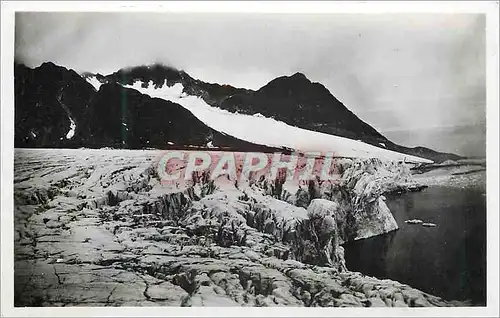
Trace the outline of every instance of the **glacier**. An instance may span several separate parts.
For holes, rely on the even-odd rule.
[[[464,306],[461,302],[447,301],[396,281],[375,278],[351,271],[346,267],[342,242],[385,233],[397,229],[396,224],[383,200],[383,194],[395,187],[405,186],[412,182],[408,167],[402,163],[384,163],[377,159],[338,159],[336,168],[341,176],[339,184],[316,183],[313,190],[307,185],[296,187],[294,192],[277,191],[275,180],[258,178],[246,186],[225,183],[224,177],[213,182],[198,177],[180,186],[165,185],[160,182],[154,168],[156,159],[163,154],[160,150],[38,149],[15,149],[14,208],[15,279],[14,296],[16,306],[216,306],[225,305],[236,306],[407,307]]]

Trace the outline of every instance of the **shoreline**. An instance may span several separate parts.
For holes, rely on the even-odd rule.
[[[481,208],[481,201],[485,199],[485,183],[481,176],[484,172],[474,172],[479,178],[472,177],[466,184],[455,181],[455,176],[433,182],[421,193],[410,193],[399,195],[387,195],[387,203],[401,228],[392,233],[370,238],[364,242],[350,242],[352,248],[360,253],[369,249],[385,249],[378,252],[382,258],[390,258],[389,263],[380,263],[375,256],[364,261],[372,265],[350,264],[357,270],[365,267],[370,268],[367,274],[380,278],[392,278],[410,284],[420,275],[416,269],[415,275],[407,273],[414,267],[406,268],[403,260],[414,263],[420,258],[405,250],[403,246],[413,246],[413,248],[424,248],[419,244],[421,240],[430,240],[426,237],[432,237],[431,241],[442,246],[457,252],[463,250],[459,247],[453,245],[454,240],[465,240],[464,235],[468,236],[467,240],[474,244],[485,232],[475,232],[477,226],[485,227],[486,211]],[[435,294],[447,300],[458,299],[474,306],[485,306],[487,298],[481,298],[480,281],[486,277],[478,274],[477,281],[473,281],[476,287],[472,287],[468,284],[461,293],[455,289],[455,293],[470,295],[463,298],[446,296],[454,287],[440,287],[436,285],[425,283],[426,277],[422,278],[417,288],[429,292],[435,290]],[[436,192],[445,193],[450,199],[454,196],[458,196],[457,201],[463,195],[470,199],[475,198],[480,201],[472,204],[466,198],[467,204],[462,208],[469,211],[475,207],[481,209],[470,213],[465,212],[455,216],[460,219],[467,217],[468,223],[455,232],[447,220],[458,212],[460,204],[453,202],[450,207],[443,201],[436,206],[436,214],[431,213],[432,208],[426,207],[425,199],[434,202],[430,194]],[[454,252],[443,251],[437,255],[426,251],[421,256],[438,263],[444,262],[451,257]],[[467,275],[472,275],[482,267],[473,261]],[[437,225],[436,230],[430,229],[424,230],[421,225],[427,221]],[[450,234],[447,239],[438,234],[433,234],[433,231],[443,231]],[[468,248],[485,250],[486,245],[473,245]],[[351,250],[351,262],[361,262]],[[401,224],[409,220],[419,220],[420,224]],[[473,222],[469,217],[484,215],[484,220],[481,216]],[[449,270],[453,272],[456,265],[449,263]],[[435,271],[445,271],[444,265]],[[460,279],[453,275],[447,279]],[[456,282],[450,282],[450,286],[455,286]],[[442,253],[449,255],[441,258]],[[388,266],[395,262],[399,265]],[[457,220],[457,226],[460,226],[461,222]],[[392,238],[383,239],[384,235]],[[449,208],[451,212],[444,212]],[[432,251],[435,247],[429,247]],[[431,270],[424,267],[426,271]],[[405,196],[410,196],[406,200]],[[381,272],[377,276],[376,272]]]

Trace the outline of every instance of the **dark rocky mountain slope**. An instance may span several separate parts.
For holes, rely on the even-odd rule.
[[[118,84],[111,81],[101,86],[98,92],[82,77],[75,72],[51,63],[44,63],[39,68],[31,69],[19,64],[15,64],[15,147],[50,148],[68,148],[83,147],[94,148],[107,147],[132,149],[155,148],[203,148],[212,147],[242,151],[274,151],[278,149],[243,141],[212,129],[199,120],[190,112],[180,105],[142,94],[135,90],[122,87]],[[73,122],[74,126],[74,135],[68,135]]]
[[[461,159],[456,154],[442,153],[423,147],[409,148],[393,143],[371,126],[360,119],[328,91],[322,84],[311,82],[303,73],[297,73],[291,76],[284,76],[275,79],[256,91],[237,92],[222,102],[220,107],[229,111],[250,114],[259,113],[298,127],[358,140],[383,148],[440,162],[449,159]]]
[[[51,63],[45,63],[33,70],[21,64],[15,64],[15,147],[69,147],[78,145],[76,136],[69,139],[65,137],[71,129],[71,119],[77,126],[95,93],[94,88],[75,72]]]

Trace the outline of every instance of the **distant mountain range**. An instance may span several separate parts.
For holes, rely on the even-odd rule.
[[[138,81],[145,83],[152,82],[154,86],[182,84],[184,93],[200,97],[211,106],[231,112],[252,115],[260,114],[296,127],[361,141],[382,148],[439,162],[460,159],[458,155],[438,152],[424,147],[409,148],[393,143],[368,124],[361,120],[332,95],[322,84],[310,82],[304,74],[298,73],[277,78],[256,91],[224,85],[207,83],[193,78],[185,72],[161,65],[142,66],[124,69],[108,75],[86,73],[80,74],[49,62],[33,69],[15,63],[15,146],[20,148],[27,147],[41,147],[62,148],[87,147],[91,148],[108,147],[137,149],[146,148],[187,148],[191,147],[229,149],[243,151],[265,151],[290,150],[251,143],[212,129],[179,104],[158,98],[152,98],[133,89],[122,87]]]

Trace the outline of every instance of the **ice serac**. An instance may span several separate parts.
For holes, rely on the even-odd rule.
[[[421,186],[412,181],[410,170],[407,165],[400,163],[383,161],[376,159],[371,159],[367,160],[360,160],[342,163],[345,170],[342,176],[340,187],[345,189],[350,193],[353,215],[354,226],[348,230],[353,231],[354,239],[366,238],[385,233],[398,229],[398,226],[392,214],[385,203],[383,194],[399,191],[408,191]]]
[[[332,217],[336,220],[338,227],[338,239],[340,243],[369,237],[386,233],[399,228],[391,212],[385,203],[384,194],[398,192],[415,191],[423,187],[412,180],[410,171],[406,164],[399,162],[384,161],[377,159],[335,159],[332,166],[332,174],[337,177],[330,181],[315,180],[295,182],[283,181],[260,180],[252,184],[251,187],[261,189],[267,195],[272,196],[296,206],[321,211],[331,210]],[[327,205],[324,200],[336,203]],[[314,199],[324,199],[319,201]]]
[[[343,247],[340,246],[340,236],[338,226],[338,219],[345,217],[339,212],[341,208],[339,203],[323,199],[313,199],[308,208],[308,218],[302,222],[298,228],[298,240],[292,244],[301,251],[301,261],[308,263],[316,263],[336,268],[340,271],[344,271],[347,269],[345,265]]]

